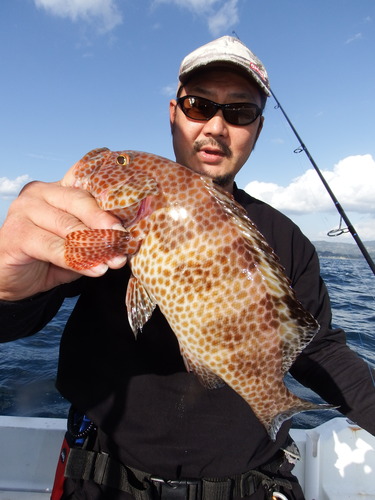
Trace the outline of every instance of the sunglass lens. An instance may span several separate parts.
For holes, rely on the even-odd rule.
[[[261,113],[260,108],[254,104],[246,103],[242,103],[226,105],[217,104],[205,98],[193,96],[186,96],[179,99],[179,104],[186,116],[192,119],[206,121],[211,119],[216,113],[221,108],[225,119],[229,123],[241,126],[247,125],[253,122]]]
[[[252,123],[258,117],[259,113],[258,108],[252,107],[238,107],[234,108],[226,108],[224,112],[225,119],[230,123],[237,125],[246,125]]]
[[[183,109],[186,114],[191,118],[199,120],[207,120],[211,118],[215,113],[216,109],[214,105],[210,101],[196,97],[189,97],[183,101]]]

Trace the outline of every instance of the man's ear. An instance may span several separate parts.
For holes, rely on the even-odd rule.
[[[169,107],[170,123],[171,131],[173,128],[174,123],[175,119],[177,106],[177,101],[174,99],[173,98],[170,102]]]

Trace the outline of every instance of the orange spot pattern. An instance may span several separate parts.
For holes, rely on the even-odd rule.
[[[77,269],[86,262],[88,267],[99,260],[103,261],[118,253],[127,253],[134,278],[128,289],[127,304],[130,323],[136,331],[147,320],[157,303],[176,335],[188,369],[193,371],[206,387],[218,387],[224,381],[246,400],[273,438],[280,423],[280,413],[290,417],[293,412],[316,407],[310,403],[301,400],[287,390],[282,379],[297,356],[312,338],[318,329],[316,321],[299,304],[285,274],[272,250],[241,207],[234,199],[207,179],[178,164],[151,154],[132,151],[112,152],[108,150],[97,150],[88,154],[76,166],[76,184],[90,191],[103,209],[109,210],[120,218],[129,232],[113,236],[104,231],[67,236],[66,259],[70,266]],[[126,159],[121,165],[117,160],[120,156]]]

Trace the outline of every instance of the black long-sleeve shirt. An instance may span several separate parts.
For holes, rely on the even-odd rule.
[[[290,425],[285,423],[278,434],[276,442],[272,442],[246,402],[227,386],[213,390],[205,390],[193,374],[187,373],[179,351],[177,340],[163,316],[157,308],[136,341],[127,320],[125,294],[130,272],[127,266],[120,270],[110,270],[100,278],[81,278],[74,283],[61,286],[32,298],[16,302],[1,302],[0,307],[0,341],[6,341],[33,334],[47,324],[56,313],[65,297],[79,295],[78,301],[68,321],[61,340],[57,387],[65,398],[92,418],[98,427],[101,447],[127,465],[168,478],[180,477],[225,476],[246,471],[270,460],[280,446],[284,444]],[[289,219],[268,205],[237,189],[234,194],[278,255],[302,304],[316,317],[321,326],[319,333],[297,359],[290,370],[293,376],[370,432],[375,434],[375,389],[369,366],[347,347],[344,331],[331,328],[331,312],[328,294],[320,276],[318,259],[314,247]]]

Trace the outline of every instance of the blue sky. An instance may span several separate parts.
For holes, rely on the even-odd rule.
[[[1,98],[0,222],[4,219],[9,203],[26,181],[33,179],[57,181],[71,165],[92,148],[106,146],[112,149],[138,149],[173,158],[168,118],[168,102],[175,92],[179,62],[190,51],[214,38],[234,32],[256,53],[267,67],[272,88],[363,240],[375,240],[375,31],[375,1],[369,0],[143,0],[2,0],[0,7]],[[265,113],[265,126],[255,150],[237,178],[239,186],[279,208],[298,223],[307,236],[314,240],[326,238],[326,232],[339,226],[339,217],[305,155],[292,153],[299,144],[271,97]],[[348,235],[333,240],[353,242]]]

